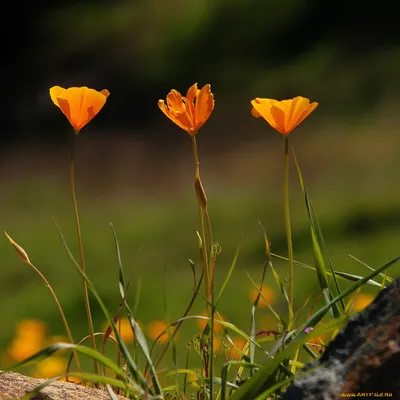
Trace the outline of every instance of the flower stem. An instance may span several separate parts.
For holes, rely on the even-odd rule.
[[[196,137],[192,134],[192,142],[195,167],[195,180],[198,184],[197,189],[201,192],[196,194],[198,205],[200,228],[200,234],[202,242],[201,252],[202,256],[203,268],[205,279],[205,288],[208,314],[210,326],[210,349],[208,357],[209,368],[207,372],[210,380],[209,391],[209,399],[213,400],[214,396],[214,327],[214,315],[215,311],[214,306],[214,273],[215,261],[211,251],[213,243],[211,223],[207,208],[206,196],[201,183],[199,165]],[[205,216],[207,227],[207,236],[205,232],[204,218]]]
[[[32,269],[40,278],[44,283],[45,285],[49,290],[58,308],[60,314],[69,340],[71,344],[75,343],[72,336],[69,326],[61,305],[58,298],[53,289],[51,285],[44,275],[30,262],[28,262],[28,264]],[[81,371],[81,368],[78,356],[76,350],[73,350],[73,353],[78,370]]]
[[[201,256],[203,267],[205,282],[205,291],[206,297],[208,304],[208,310],[210,310],[209,295],[209,273],[207,247],[205,231],[204,220],[202,206],[197,196],[198,204],[198,213],[200,229],[200,236],[202,241],[201,248]],[[200,179],[199,166],[199,161],[197,148],[197,144],[195,134],[192,137],[192,145],[194,158],[195,172],[195,179]]]
[[[294,297],[293,280],[293,251],[291,229],[290,217],[289,198],[289,159],[288,155],[289,151],[288,136],[284,136],[285,143],[284,148],[284,205],[285,225],[287,238],[289,271],[288,278],[288,313],[289,315],[288,330],[290,330],[292,326],[293,322],[293,311],[294,307],[293,302]]]
[[[79,216],[76,197],[75,186],[75,143],[77,132],[75,132],[72,142],[72,147],[70,165],[70,185],[75,218],[79,251],[80,263],[81,270],[85,273],[85,265],[81,232]],[[92,319],[89,298],[87,283],[83,277],[83,286],[85,305],[87,316],[90,336],[92,344],[93,349],[96,350],[96,345]],[[98,374],[99,373],[98,368],[97,362],[98,361],[94,360],[94,365],[95,373]]]

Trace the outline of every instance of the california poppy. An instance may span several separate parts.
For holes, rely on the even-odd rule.
[[[260,117],[264,118],[271,126],[273,128],[282,134],[287,135],[295,128],[318,106],[317,102],[310,103],[309,99],[299,96],[289,100],[278,101],[273,99],[257,98],[251,101],[252,107],[252,115],[257,118]]]
[[[201,126],[205,123],[210,116],[214,108],[215,103],[210,84],[206,84],[202,89],[197,89],[197,82],[188,89],[186,97],[182,96],[179,92],[174,89],[166,96],[166,104],[164,100],[158,100],[158,105],[162,112],[172,121],[190,135],[196,135]]]
[[[149,324],[147,333],[148,337],[154,340],[158,338],[158,342],[161,343],[167,343],[169,340],[169,333],[168,335],[167,329],[169,325],[163,321],[159,320],[154,320]]]
[[[110,93],[108,90],[104,89],[100,92],[86,87],[73,87],[66,89],[59,86],[55,86],[50,89],[50,95],[51,99],[56,106],[59,107],[74,128],[76,134],[96,116],[104,105]]]

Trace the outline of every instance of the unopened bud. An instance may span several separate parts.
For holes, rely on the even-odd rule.
[[[196,177],[195,180],[195,189],[197,198],[200,205],[202,209],[205,209],[207,206],[207,199],[205,191],[201,182],[200,177]]]
[[[8,232],[4,232],[7,238],[13,246],[14,248],[17,252],[22,261],[30,265],[31,263],[27,254],[24,249],[13,240],[7,233]]]

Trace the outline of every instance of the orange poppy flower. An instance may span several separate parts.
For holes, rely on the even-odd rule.
[[[132,343],[134,340],[134,333],[132,329],[128,318],[124,317],[118,320],[115,324],[121,336],[122,340],[126,343]],[[103,330],[105,331],[107,330],[109,326],[108,321],[104,326]],[[112,331],[109,335],[115,338],[115,336],[113,332]],[[139,327],[142,329],[142,323],[138,322]]]
[[[215,314],[214,325],[214,333],[222,333],[224,328],[223,327],[219,322],[216,321],[220,320],[224,320],[223,321],[227,320],[224,316],[219,313],[219,315]],[[196,320],[197,326],[203,331],[208,323],[209,323],[209,319],[207,319],[200,318]],[[207,311],[202,311],[199,315],[206,317],[208,316]]]
[[[368,294],[359,294],[356,298],[354,302],[353,310],[355,311],[359,311],[364,309],[365,308],[370,304],[371,304],[374,299],[374,297]]]
[[[169,336],[167,330],[164,334],[163,332],[167,329],[168,325],[168,324],[163,321],[159,320],[155,320],[151,322],[150,321],[147,332],[147,336],[153,340],[154,340],[162,333],[163,333],[158,340],[158,343],[167,343],[169,340]],[[174,329],[171,329],[171,334],[173,330]]]
[[[56,106],[59,107],[74,128],[76,134],[96,116],[104,105],[110,93],[108,90],[104,89],[100,92],[86,87],[73,87],[66,89],[59,86],[55,86],[50,89],[50,95],[51,99]]]
[[[262,296],[259,299],[258,307],[263,308],[267,308],[269,304],[271,304],[275,301],[276,295],[275,291],[271,288],[267,286],[263,286],[261,292]],[[259,290],[255,287],[252,287],[249,292],[249,297],[253,304],[259,294]]]
[[[273,99],[257,98],[251,101],[252,107],[252,115],[257,118],[260,117],[264,118],[271,126],[273,128],[282,134],[287,135],[303,121],[318,106],[317,102],[310,103],[309,99],[299,96],[289,100],[278,101]]]
[[[202,89],[197,89],[197,82],[188,89],[186,97],[182,96],[179,92],[173,89],[166,97],[166,104],[163,99],[158,101],[158,105],[162,112],[172,121],[190,135],[196,135],[201,126],[208,120],[214,108],[215,103],[210,84],[206,84]]]

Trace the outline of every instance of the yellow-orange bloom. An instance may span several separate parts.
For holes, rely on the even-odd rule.
[[[100,92],[86,87],[73,87],[66,89],[59,86],[55,86],[50,89],[50,97],[54,104],[61,109],[61,110],[67,118],[74,129],[76,134],[96,116],[105,104],[106,100],[110,93],[108,90],[104,89]]]
[[[33,377],[38,378],[52,378],[65,373],[67,364],[66,360],[60,357],[56,356],[51,357],[47,358],[38,362],[35,369],[33,373]]]
[[[168,332],[164,330],[166,330],[168,326],[168,324],[163,321],[159,320],[155,320],[150,323],[148,327],[147,332],[148,337],[152,339],[153,340],[157,339],[159,335],[163,332],[162,336],[158,339],[158,343],[164,343],[168,342],[169,338]],[[173,329],[172,327],[171,332],[172,334]]]
[[[182,96],[179,92],[174,89],[166,96],[166,104],[164,100],[158,100],[158,105],[162,112],[173,122],[192,136],[196,134],[200,128],[209,118],[214,108],[215,103],[210,84],[206,84],[202,89],[197,89],[197,82],[188,89],[186,97]]]
[[[134,333],[132,329],[128,318],[124,317],[118,320],[115,324],[121,336],[122,340],[126,343],[132,343],[134,340]],[[109,325],[110,324],[106,323],[103,330],[107,330],[109,326]],[[112,331],[109,335],[115,338],[115,336],[113,332]],[[142,323],[138,322],[139,327],[142,329]]]
[[[16,329],[16,335],[21,338],[28,339],[33,339],[44,340],[46,333],[46,327],[45,323],[39,320],[31,319],[26,319],[19,322]]]
[[[29,339],[31,338],[16,337],[10,345],[7,352],[10,357],[15,361],[19,362],[31,356],[37,352],[43,349],[44,345],[44,341],[35,338]]]
[[[287,135],[303,121],[318,106],[317,102],[310,103],[309,99],[299,96],[289,100],[278,101],[273,99],[257,98],[251,101],[252,107],[252,115],[257,118],[260,117],[264,118],[271,126],[273,128],[282,134]]]
[[[359,311],[362,310],[368,306],[374,299],[371,295],[367,294],[359,294],[356,298],[354,302],[353,310],[355,311]]]
[[[222,333],[223,331],[223,326],[217,320],[221,320],[225,321],[226,319],[224,316],[219,313],[218,315],[215,315],[214,324],[214,333]],[[199,328],[203,331],[208,323],[210,323],[208,319],[199,318],[195,320]],[[207,311],[202,311],[199,315],[207,317],[208,315]]]
[[[10,345],[7,352],[8,356],[12,358],[15,361],[22,361],[40,350],[44,347],[45,343],[46,325],[42,321],[31,319],[27,319],[21,321],[18,325],[16,331],[16,337]]]
[[[263,308],[267,308],[269,304],[271,304],[275,301],[276,295],[275,291],[271,288],[266,286],[263,286],[261,291],[261,295],[259,299],[258,306],[258,307]],[[260,292],[257,288],[253,286],[249,292],[249,297],[253,304]]]

